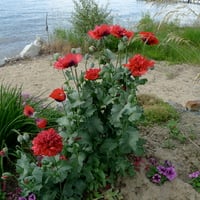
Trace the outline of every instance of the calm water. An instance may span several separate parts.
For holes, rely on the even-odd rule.
[[[59,27],[70,27],[69,19],[73,10],[73,4],[72,0],[0,0],[0,59],[17,55],[23,48],[27,44],[35,40],[36,36],[39,36],[46,39],[45,23],[46,17],[46,13],[48,13],[48,20],[49,32],[53,32],[54,28]],[[145,1],[129,0],[122,1],[120,0],[103,0],[97,1],[101,5],[106,5],[109,1],[108,7],[111,11],[112,15],[115,16],[115,22],[125,26],[134,24],[138,22],[144,13],[150,13],[152,17],[155,13],[159,13],[164,14],[157,6],[150,3],[146,3]],[[198,7],[195,12],[200,13],[200,6],[195,6]],[[165,6],[165,12],[169,9]],[[187,10],[187,18],[190,16]],[[158,20],[161,16],[157,16]],[[170,6],[174,8],[174,5]]]

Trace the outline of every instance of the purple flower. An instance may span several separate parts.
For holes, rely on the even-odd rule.
[[[158,168],[157,169],[159,173],[160,174],[165,175],[166,171],[166,168],[164,166],[160,165],[156,167]]]
[[[19,197],[18,200],[28,200],[24,197]]]
[[[160,183],[161,179],[161,176],[158,174],[154,174],[154,176],[152,178],[152,182],[155,183]]]
[[[162,175],[164,175],[169,179],[167,180],[171,181],[175,179],[177,175],[176,171],[174,167],[168,167],[165,169],[165,173]]]
[[[36,200],[36,198],[35,194],[31,193],[30,195],[29,193],[28,200]]]
[[[149,158],[149,163],[153,165],[154,166],[155,166],[159,163],[157,161],[154,157],[150,157],[152,158]]]
[[[194,172],[190,174],[189,173],[189,178],[196,178],[200,176],[200,171],[195,171],[197,172]]]

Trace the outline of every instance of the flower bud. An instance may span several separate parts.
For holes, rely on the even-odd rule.
[[[1,177],[1,179],[6,180],[13,175],[9,172],[4,172]]]
[[[92,46],[89,47],[89,52],[91,52],[92,53],[96,51],[96,47]]]
[[[5,147],[0,151],[0,158],[2,156],[3,157],[8,153],[8,149],[9,148]]]
[[[53,56],[53,60],[57,61],[60,56],[60,54],[59,53],[55,53]]]
[[[22,136],[24,141],[28,142],[29,138],[29,134],[28,133],[24,133],[23,136]]]
[[[17,140],[20,144],[22,143],[24,139],[22,135],[18,135]]]

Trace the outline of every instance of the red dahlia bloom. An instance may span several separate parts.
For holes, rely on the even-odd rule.
[[[85,72],[85,77],[84,75],[85,79],[90,80],[95,80],[99,78],[99,72],[102,70],[98,68],[91,68]]]
[[[109,35],[110,33],[110,26],[106,24],[103,24],[99,26],[96,26],[94,30],[92,30],[88,31],[88,35],[93,39],[99,40],[100,39],[105,36]]]
[[[56,90],[55,88],[49,96],[50,97],[59,102],[61,102],[65,100],[66,99],[66,95],[63,89],[61,88],[56,88]]]
[[[111,34],[116,37],[119,38],[121,38],[125,36],[129,39],[131,39],[134,35],[135,34],[131,31],[129,31],[122,27],[118,25],[114,25],[112,26],[111,27]]]
[[[45,128],[47,124],[47,120],[43,118],[38,118],[37,120],[36,118],[36,123],[37,127],[43,129],[41,128]]]
[[[30,117],[32,117],[33,116],[35,111],[34,110],[30,105],[25,105],[23,112],[25,116]]]
[[[60,57],[54,64],[54,68],[61,70],[65,69],[66,68],[70,68],[68,67],[76,66],[82,59],[82,55],[80,54],[76,54],[70,53],[64,56],[65,57]]]
[[[154,62],[154,61],[146,59],[146,58],[139,54],[137,54],[128,60],[130,61],[126,64],[123,65],[128,68],[131,72],[132,75],[135,76],[140,76],[144,74],[148,71],[149,68],[153,67],[155,63]]]
[[[34,155],[39,156],[54,156],[61,152],[63,147],[62,138],[53,128],[49,128],[51,129],[41,131],[37,136],[33,139],[32,144],[33,145],[32,148]]]
[[[156,45],[160,42],[159,41],[156,37],[152,32],[140,32],[139,34],[141,38],[146,44],[151,45]]]

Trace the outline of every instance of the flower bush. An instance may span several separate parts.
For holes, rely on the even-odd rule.
[[[177,177],[177,173],[175,169],[175,168],[170,161],[166,161],[162,164],[158,163],[158,161],[154,158],[150,158],[149,160],[149,164],[150,164],[147,168],[147,172],[146,174],[150,181],[156,184],[161,185],[167,181],[171,181],[175,179]]]
[[[146,79],[140,77],[154,67],[154,61],[148,59],[141,55],[136,54],[129,58],[126,49],[134,40],[134,33],[118,25],[109,25],[103,24],[94,28],[94,30],[89,30],[88,34],[90,38],[96,40],[96,46],[90,48],[90,52],[85,55],[85,69],[79,69],[79,63],[83,60],[83,56],[73,52],[59,58],[54,64],[54,68],[63,72],[66,79],[65,84],[62,88],[55,88],[49,96],[63,106],[64,115],[57,119],[59,126],[56,130],[53,128],[48,129],[41,125],[43,129],[34,139],[18,150],[17,172],[19,176],[18,180],[19,184],[22,189],[22,196],[25,198],[31,194],[35,195],[37,199],[47,200],[62,199],[93,199],[96,194],[109,186],[113,186],[119,176],[134,175],[134,168],[128,158],[127,154],[142,155],[144,151],[143,146],[144,140],[140,138],[137,123],[141,118],[143,110],[138,104],[136,94],[138,86],[146,83]],[[105,46],[107,37],[115,37],[119,39],[117,56]],[[98,51],[99,64],[94,64],[92,60],[88,68],[88,63],[93,52],[96,56]],[[154,39],[149,42],[150,38],[156,37],[152,34],[145,38],[144,44],[151,45],[159,41]],[[28,117],[34,117],[34,110],[29,107],[25,107],[24,114]],[[143,36],[139,38],[144,41]]]
[[[193,173],[189,174],[190,181],[189,182],[193,187],[196,191],[200,192],[200,171],[194,171],[196,172],[191,172]]]

